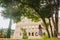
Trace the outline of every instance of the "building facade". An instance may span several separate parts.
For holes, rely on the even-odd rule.
[[[22,28],[26,29],[27,34],[28,38],[40,38],[41,36],[39,34],[39,28],[38,28],[41,23],[41,21],[39,22],[33,22],[29,19],[23,19],[21,22],[17,23],[16,28],[14,33],[13,38],[22,38],[23,34],[22,30],[20,29]],[[44,33],[45,30],[42,29]],[[42,25],[42,27],[43,27],[43,26]]]

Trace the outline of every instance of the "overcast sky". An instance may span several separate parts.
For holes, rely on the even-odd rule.
[[[9,19],[5,19],[1,16],[1,12],[0,14],[0,28],[8,28],[9,23]],[[12,25],[12,29],[15,29],[16,25],[14,22]],[[0,7],[0,12],[4,9]],[[59,12],[59,18],[60,16],[60,10]]]
[[[1,12],[0,15],[0,28],[8,28],[9,23],[9,19],[5,19],[5,18],[1,16]],[[15,29],[16,24],[14,23],[12,23],[12,29]],[[3,10],[4,10],[4,9],[0,7],[0,12]]]

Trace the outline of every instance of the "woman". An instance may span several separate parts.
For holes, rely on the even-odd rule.
[[[42,28],[40,24],[39,27],[39,34],[41,37],[43,33],[42,32]]]

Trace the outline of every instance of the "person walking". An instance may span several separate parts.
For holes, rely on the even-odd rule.
[[[39,25],[39,35],[42,36],[43,34],[41,25]]]

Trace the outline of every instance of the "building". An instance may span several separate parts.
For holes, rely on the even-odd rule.
[[[29,19],[26,18],[21,21],[22,22],[17,23],[15,32],[14,33],[13,38],[22,38],[23,34],[22,30],[20,29],[22,28],[26,29],[27,34],[28,38],[40,38],[39,31],[39,29],[38,28],[41,23],[41,21],[39,22],[33,22]],[[43,32],[45,31],[44,29]],[[43,27],[43,26],[42,25],[42,27]]]

